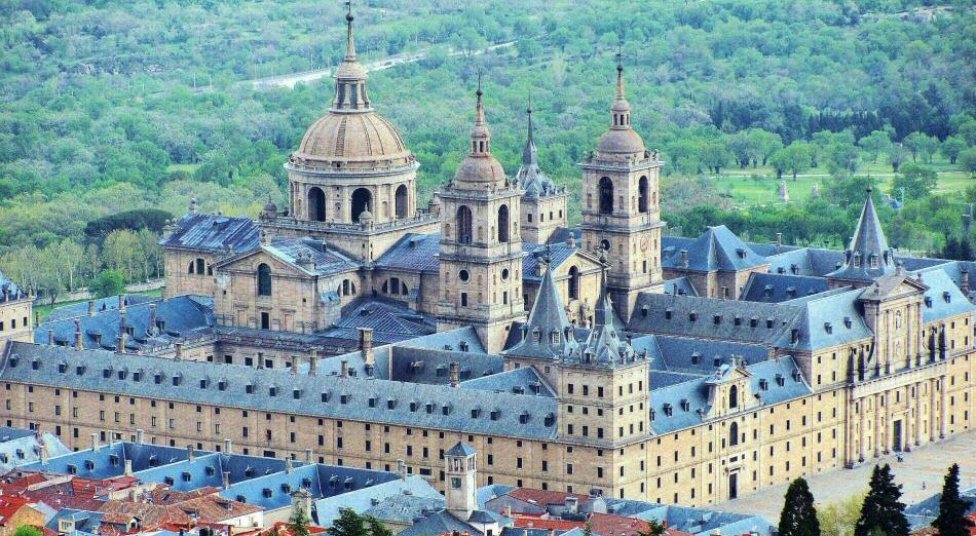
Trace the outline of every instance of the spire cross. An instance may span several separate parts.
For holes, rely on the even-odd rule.
[[[356,57],[355,45],[353,37],[353,25],[354,17],[352,13],[352,4],[351,0],[347,0],[345,3],[347,7],[347,13],[346,17],[347,23],[347,51],[345,61],[355,61]]]
[[[545,255],[544,260],[549,270],[550,269],[551,270],[552,255],[551,254],[551,244],[547,243],[546,246],[546,251]]]

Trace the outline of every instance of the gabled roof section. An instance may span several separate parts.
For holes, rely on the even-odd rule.
[[[772,273],[752,272],[740,298],[743,301],[777,303],[815,294],[828,290],[828,281],[822,277],[818,277]]]
[[[441,237],[441,233],[421,234],[409,233],[401,238],[373,264],[378,268],[385,268],[405,270],[413,272],[435,272],[439,270],[439,261],[438,257]]]
[[[871,194],[873,189],[868,188],[866,198],[855,234],[848,249],[845,253],[844,265],[839,269],[829,274],[831,278],[851,280],[873,280],[883,275],[894,273],[895,268],[894,254],[888,244],[882,227],[874,206]]]
[[[273,237],[269,243],[260,244],[252,250],[217,262],[216,266],[220,267],[229,266],[243,259],[262,251],[299,272],[313,276],[329,276],[358,269],[359,264],[324,241],[306,237],[299,238],[293,237]]]
[[[248,217],[228,217],[220,215],[210,215],[191,212],[176,223],[176,229],[169,235],[160,241],[161,246],[167,248],[186,249],[211,253],[227,253],[234,254],[249,251],[259,246],[259,227]]]
[[[708,228],[704,233],[685,247],[680,248],[661,263],[664,268],[669,268],[704,272],[721,271],[737,271],[755,267],[767,263],[766,259],[756,253],[724,225]]]
[[[470,456],[475,454],[476,452],[473,448],[466,444],[458,442],[450,449],[445,453],[446,456],[459,457],[465,457]]]

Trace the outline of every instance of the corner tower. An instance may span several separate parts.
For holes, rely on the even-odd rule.
[[[335,71],[335,90],[331,108],[308,128],[295,152],[291,154],[285,166],[289,176],[289,209],[286,215],[264,214],[262,225],[273,229],[275,235],[310,236],[330,241],[350,255],[367,263],[379,256],[398,239],[408,232],[427,233],[436,231],[436,218],[416,211],[416,171],[419,165],[414,155],[407,147],[395,126],[374,110],[367,88],[367,72],[357,57],[354,36],[354,17],[350,9],[346,16],[347,33],[345,58]]]
[[[442,206],[443,222],[440,250],[441,299],[438,305],[438,330],[446,330],[469,325],[475,327],[487,351],[493,353],[501,350],[513,322],[524,318],[521,269],[522,246],[517,216],[520,212],[521,192],[516,182],[508,180],[501,165],[490,152],[491,135],[486,122],[482,98],[483,94],[479,83],[475,124],[471,131],[469,153],[460,165],[453,180],[438,193]]]
[[[557,188],[553,181],[546,176],[539,167],[537,150],[533,134],[532,111],[531,103],[526,111],[527,115],[527,137],[522,157],[522,164],[516,175],[519,186],[523,191],[521,210],[522,235],[524,240],[531,243],[545,243],[556,229],[567,226],[567,200],[569,195],[565,188]]]
[[[614,257],[606,280],[618,314],[626,322],[640,292],[660,292],[663,284],[660,253],[661,230],[665,224],[660,220],[659,188],[661,163],[657,154],[648,152],[640,135],[632,128],[630,106],[625,97],[623,69],[618,53],[616,98],[611,108],[611,124],[609,129],[599,140],[597,150],[579,165],[583,171],[582,237],[584,249],[597,254],[602,250]]]

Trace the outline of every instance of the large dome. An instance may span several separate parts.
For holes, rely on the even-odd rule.
[[[390,122],[374,111],[355,113],[330,112],[316,121],[306,132],[297,151],[293,154],[294,158],[310,161],[323,161],[329,163],[346,163],[361,167],[365,164],[371,164],[377,167],[398,167],[407,165],[414,161],[414,157],[406,147],[398,131]]]
[[[503,168],[497,159],[490,155],[485,156],[481,155],[476,156],[470,155],[462,161],[457,170],[455,176],[455,181],[459,186],[465,183],[488,184],[504,182],[505,178],[505,173]]]
[[[611,129],[604,133],[599,140],[597,148],[600,153],[605,154],[642,154],[645,150],[645,145],[640,135],[630,127],[623,129]]]

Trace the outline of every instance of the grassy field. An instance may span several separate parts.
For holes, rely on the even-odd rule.
[[[742,169],[735,167],[723,171],[721,175],[712,176],[720,193],[731,198],[737,206],[748,206],[757,204],[780,203],[778,195],[779,182],[773,169],[769,167],[763,167]],[[976,183],[968,174],[945,161],[937,161],[930,166],[938,172],[939,180],[935,193],[962,193],[969,187]],[[791,201],[798,202],[808,200],[815,184],[820,184],[822,190],[824,181],[830,180],[830,176],[825,169],[812,169],[799,175],[795,182],[790,175],[784,175]],[[890,194],[891,183],[894,176],[890,165],[880,158],[878,163],[864,163],[858,171],[856,175],[868,175],[878,179],[884,192]],[[897,199],[901,197],[894,194]]]
[[[36,304],[33,310],[39,315],[40,321],[44,320],[50,312],[59,307],[80,303],[87,302],[87,300],[77,300],[73,301],[60,302],[53,305],[47,304]],[[128,294],[135,294],[147,296],[160,297],[162,296],[162,289],[156,289],[154,290],[139,292],[131,292]]]

